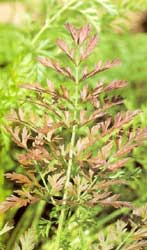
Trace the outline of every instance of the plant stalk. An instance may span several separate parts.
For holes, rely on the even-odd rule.
[[[70,7],[75,1],[76,0],[72,0],[67,3],[69,4],[64,5],[50,20],[46,20],[45,24],[44,25],[41,29],[36,35],[32,41],[32,44],[36,44],[35,43],[44,32],[45,30],[49,28],[52,23],[60,16],[61,16],[62,13],[67,10],[69,6]]]
[[[74,126],[73,124],[72,132],[70,148],[69,157],[68,165],[67,169],[66,178],[64,189],[63,201],[62,205],[65,206],[66,206],[68,192],[68,188],[71,174],[73,159],[74,152],[74,148],[76,133],[77,124],[75,124]],[[67,208],[63,207],[60,214],[58,227],[57,234],[56,246],[56,250],[59,250],[60,246],[61,235],[63,227],[63,225],[65,218],[65,213],[66,209]],[[75,98],[75,103],[74,117],[74,121],[76,121],[77,115],[78,97],[78,92],[79,74],[79,67],[77,64],[76,69],[76,75]]]

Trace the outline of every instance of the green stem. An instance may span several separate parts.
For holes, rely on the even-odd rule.
[[[45,188],[46,188],[47,192],[47,194],[48,192],[50,196],[50,191],[47,184],[41,171],[40,170],[39,166],[36,164],[36,167],[37,171],[39,174],[43,183]],[[52,202],[52,204],[56,205],[55,204],[55,202],[52,196],[50,198]]]
[[[122,248],[129,238],[130,237],[133,235],[135,228],[134,230],[130,232],[127,236],[120,244],[116,249],[117,250],[123,249]]]
[[[117,210],[116,210],[107,216],[101,219],[98,224],[96,228],[95,228],[93,232],[93,230],[91,231],[89,236],[87,236],[87,244],[89,247],[93,244],[92,243],[96,241],[98,236],[98,232],[102,229],[105,224],[107,224],[113,220],[117,218],[119,217],[117,216],[128,214],[128,213],[130,210],[130,208],[126,208],[124,207],[122,208],[121,208]]]
[[[52,23],[60,16],[61,16],[62,13],[76,1],[74,0],[72,0],[70,1],[57,12],[50,20],[46,20],[45,24],[44,25],[41,29],[36,35],[32,41],[32,44],[36,44],[35,43],[44,32],[45,30],[49,28]]]
[[[7,242],[6,250],[10,250],[14,249],[14,246],[18,239],[19,239],[20,235],[24,233],[27,229],[27,228],[31,227],[33,223],[35,218],[36,218],[36,210],[37,212],[39,205],[40,207],[40,201],[38,204],[34,204],[27,207],[25,211],[22,215],[18,222],[18,223],[15,227]]]
[[[64,189],[63,202],[63,206],[64,206],[61,211],[60,218],[59,216],[59,221],[57,233],[56,248],[56,250],[59,250],[60,246],[61,235],[63,227],[63,225],[65,218],[65,207],[67,200],[68,192],[68,188],[71,174],[72,164],[73,162],[74,148],[76,133],[77,124],[75,124],[72,129],[72,133],[71,140],[69,156],[68,166],[67,168],[66,179]],[[78,77],[79,68],[80,67],[76,66],[76,79],[75,96],[75,104],[74,117],[74,121],[76,121],[77,115],[78,97],[78,91],[79,75]]]
[[[40,170],[39,166],[38,166],[36,162],[36,167],[37,171],[39,174],[43,183],[45,188],[46,188],[47,192],[50,193],[48,186],[45,180],[41,171]]]
[[[88,193],[86,192],[91,189],[96,182],[98,178],[99,177],[95,177],[91,184],[90,184],[88,188],[87,186],[87,188],[83,193],[81,196],[81,197],[85,197],[83,196]]]

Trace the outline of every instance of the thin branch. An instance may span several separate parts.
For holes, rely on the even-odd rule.
[[[68,166],[66,176],[66,180],[64,190],[63,200],[63,204],[65,207],[67,198],[68,193],[68,189],[71,173],[73,160],[74,148],[76,132],[77,125],[76,123],[73,127],[72,132],[70,148],[69,157]],[[64,222],[65,216],[65,208],[63,208],[61,211],[61,213],[59,219],[59,224],[57,232],[57,241],[56,250],[58,250],[60,246],[60,242],[62,230]],[[78,93],[79,75],[79,68],[80,67],[76,66],[76,80],[75,93],[75,105],[74,116],[74,120],[76,120],[77,116],[78,97]]]
[[[32,41],[33,46],[36,42],[44,32],[46,30],[51,27],[51,24],[56,21],[56,19],[60,17],[63,13],[65,11],[75,2],[76,2],[76,0],[72,0],[70,1],[57,12],[56,13],[50,20],[46,20],[45,24],[44,25],[41,29],[36,35]]]

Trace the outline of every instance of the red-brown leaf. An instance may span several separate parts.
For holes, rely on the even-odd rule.
[[[12,195],[6,199],[7,200],[1,203],[0,204],[0,213],[2,213],[10,209],[10,208],[14,208],[19,207],[28,206],[26,205],[30,202],[29,201],[28,199],[24,199],[19,197],[17,197],[13,195]]]
[[[65,26],[67,30],[68,30],[76,44],[78,44],[79,34],[79,30],[75,29],[73,25],[68,23],[65,25]]]
[[[66,43],[64,43],[66,42],[60,39],[58,39],[57,42],[57,44],[61,49],[62,50],[67,54],[69,53],[68,47]]]
[[[51,59],[47,58],[40,58],[39,56],[38,60],[39,62],[45,66],[46,66],[55,70],[56,71],[69,78],[72,80],[75,80],[74,76],[73,76],[69,67],[67,68],[65,68],[61,66],[60,65],[58,62],[53,62]]]
[[[111,171],[114,171],[121,168],[121,167],[125,167],[124,166],[130,159],[131,158],[126,158],[121,160],[120,160],[113,164],[109,165],[107,169]]]
[[[90,39],[87,43],[86,48],[82,53],[81,56],[81,60],[85,60],[93,51],[96,47],[98,41],[98,37],[96,34],[91,38]]]
[[[115,80],[113,81],[109,84],[109,85],[104,88],[104,91],[110,91],[110,90],[122,88],[127,86],[127,82],[122,80]]]
[[[55,88],[53,82],[49,80],[47,80],[47,82],[48,88],[50,92],[55,92]]]
[[[80,46],[88,37],[91,30],[89,23],[88,25],[83,26],[79,31],[79,37],[78,42]]]
[[[105,63],[102,67],[102,62],[100,61],[97,63],[94,69],[94,70],[91,71],[86,74],[83,74],[82,78],[79,80],[82,81],[91,77],[95,76],[96,74],[109,69],[110,68],[115,67],[113,66],[118,66],[120,63],[121,62],[117,59],[116,59],[111,62],[109,62]]]
[[[82,88],[80,95],[81,93],[81,97],[82,101],[85,101],[88,94],[88,84],[87,84],[85,86],[84,84],[83,90]]]
[[[9,173],[5,174],[6,178],[10,179],[11,180],[16,182],[17,183],[25,184],[30,185],[32,185],[32,183],[30,179],[26,176],[22,174],[18,174],[14,172],[13,173]]]

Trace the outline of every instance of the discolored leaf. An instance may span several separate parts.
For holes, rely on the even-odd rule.
[[[107,169],[111,171],[114,171],[121,168],[122,167],[131,159],[129,158],[125,158],[121,160],[119,160],[115,163],[110,165],[108,165]]]
[[[49,91],[53,93],[55,92],[55,87],[53,82],[49,80],[47,80],[47,83]]]
[[[79,34],[79,30],[78,30],[75,28],[74,27],[72,24],[67,23],[65,26],[67,30],[68,30],[71,35],[72,38],[76,44],[78,44]]]
[[[91,37],[87,43],[85,51],[84,49],[81,55],[81,61],[86,59],[93,51],[96,47],[98,41],[98,37],[96,33],[92,38]]]
[[[100,61],[95,65],[95,69],[85,74],[85,72],[83,75],[81,79],[80,80],[80,81],[84,81],[84,80],[89,78],[95,76],[96,74],[109,69],[115,66],[118,66],[120,63],[121,62],[117,59],[113,60],[112,62],[108,62],[103,65],[102,66],[102,62]]]
[[[12,229],[13,229],[13,226],[11,226],[7,223],[2,227],[4,228],[0,229],[0,236],[6,233]]]
[[[10,179],[11,180],[16,182],[17,183],[28,185],[32,185],[32,181],[26,176],[22,174],[18,174],[14,172],[13,173],[9,173],[5,174],[6,178]]]
[[[60,191],[61,191],[64,185],[65,180],[65,176],[63,176],[63,173],[57,173],[59,174],[55,174],[51,176],[52,175],[48,175],[48,181],[51,187],[51,191],[53,194],[54,195]]]
[[[104,88],[104,91],[109,91],[115,89],[123,88],[127,86],[127,82],[122,80],[115,80],[113,81],[109,84],[109,85]]]
[[[85,85],[84,86],[80,93],[81,95],[81,97],[82,101],[85,101],[87,96],[88,96],[88,85],[87,84]]]
[[[23,127],[22,132],[21,130],[17,125],[14,129],[13,131],[12,128],[8,127],[7,129],[10,134],[11,134],[14,141],[18,146],[23,148],[27,149],[27,142],[30,137],[30,133],[28,131],[26,127]]]
[[[53,62],[51,59],[47,58],[38,58],[38,61],[45,66],[53,69],[64,76],[65,76],[74,81],[75,81],[75,79],[71,72],[70,68],[69,67],[65,68],[61,66],[60,65],[58,62]]]
[[[30,202],[29,201],[28,199],[24,199],[19,197],[17,197],[13,195],[12,195],[6,199],[6,201],[0,203],[0,213],[4,213],[6,211],[11,208],[19,207],[28,206],[26,205]]]
[[[32,250],[34,249],[36,240],[35,239],[35,231],[31,228],[29,229],[21,236],[19,240],[20,242],[19,246],[17,243],[16,243],[14,247],[14,250]],[[19,247],[20,244],[21,247]]]
[[[88,37],[91,31],[91,28],[89,24],[86,25],[80,28],[82,29],[79,30],[79,34],[78,43],[80,46]]]

